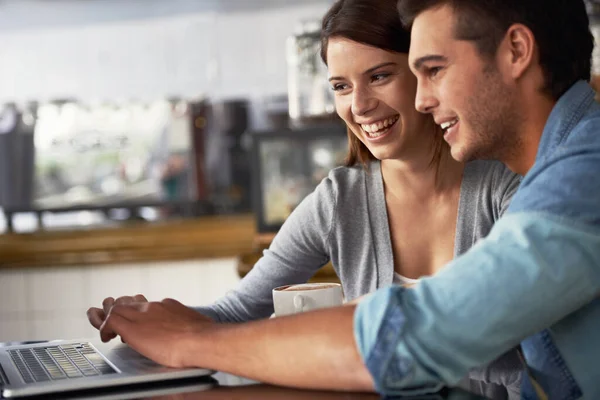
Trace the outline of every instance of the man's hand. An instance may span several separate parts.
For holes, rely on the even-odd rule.
[[[100,330],[102,336],[106,336],[105,331],[117,334],[136,351],[160,364],[171,367],[201,367],[220,371],[271,384],[304,388],[350,391],[374,391],[373,383],[368,371],[362,362],[353,334],[353,319],[355,306],[349,306],[318,310],[285,317],[235,324],[219,324],[174,300],[168,299],[159,302],[116,304],[111,308]]]
[[[198,334],[214,325],[213,321],[209,318],[172,299],[166,299],[160,302],[134,302],[114,304],[100,327],[100,333],[103,341],[107,341],[116,334],[120,335],[123,341],[140,353],[158,363],[170,367],[178,368],[194,366],[192,362],[188,361],[192,345]]]
[[[100,329],[111,309],[115,305],[124,305],[134,303],[139,303],[148,302],[144,295],[139,294],[134,296],[123,296],[116,299],[116,300],[112,297],[105,298],[102,304],[102,308],[90,307],[87,312],[88,319],[95,328],[100,330]],[[115,333],[106,329],[104,332],[101,332],[101,337],[102,341],[107,342],[116,337]]]

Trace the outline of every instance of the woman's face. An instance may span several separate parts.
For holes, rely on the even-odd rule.
[[[410,155],[422,154],[425,147],[428,154],[431,148],[432,135],[424,135],[424,129],[432,124],[429,117],[419,113],[414,108],[417,82],[408,65],[408,55],[384,50],[339,37],[330,38],[327,50],[329,81],[335,93],[336,111],[355,135],[370,151],[377,159],[402,159]]]

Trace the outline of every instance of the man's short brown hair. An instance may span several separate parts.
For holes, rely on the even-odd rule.
[[[594,40],[589,28],[589,20],[583,0],[398,0],[398,9],[401,19],[406,27],[410,27],[416,17],[425,11],[444,6],[451,6],[457,16],[457,22],[455,28],[455,37],[459,40],[473,41],[481,55],[485,57],[493,57],[497,50],[509,27],[517,23],[525,25],[532,31],[539,49],[539,63],[544,72],[545,82],[544,90],[556,100],[563,94],[578,80],[590,81],[591,65],[591,57],[594,45]]]

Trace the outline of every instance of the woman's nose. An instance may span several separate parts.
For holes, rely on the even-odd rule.
[[[353,94],[352,103],[352,112],[354,115],[361,116],[366,114],[370,111],[376,108],[378,103],[377,99],[367,90],[363,89],[354,90]]]

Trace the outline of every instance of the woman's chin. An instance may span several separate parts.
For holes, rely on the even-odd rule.
[[[391,152],[387,149],[377,149],[369,148],[370,153],[378,160],[381,161],[392,158],[392,156]]]

